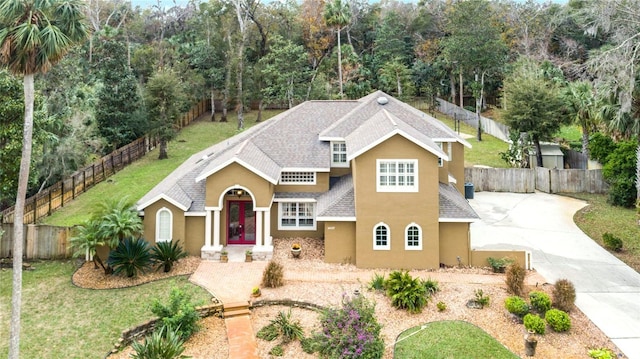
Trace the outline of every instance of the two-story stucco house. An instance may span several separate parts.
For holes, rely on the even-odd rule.
[[[218,258],[224,246],[251,245],[255,254],[272,254],[272,238],[309,237],[324,241],[326,262],[350,261],[360,267],[403,268],[436,268],[440,265],[470,265],[469,224],[478,218],[464,197],[464,147],[471,146],[438,120],[382,92],[378,91],[358,100],[308,101],[297,106],[191,157],[138,202],[136,206],[144,217],[144,237],[151,242],[180,240],[189,253],[212,259]]]

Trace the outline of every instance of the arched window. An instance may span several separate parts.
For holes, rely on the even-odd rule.
[[[373,250],[390,250],[390,231],[389,226],[382,222],[375,225],[373,231]]]
[[[405,250],[422,250],[422,231],[420,226],[415,223],[411,223],[406,227],[405,232]]]
[[[156,218],[156,242],[160,242],[171,241],[172,237],[172,212],[168,209],[164,207],[157,211]]]

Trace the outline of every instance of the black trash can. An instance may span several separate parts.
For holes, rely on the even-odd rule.
[[[474,197],[474,187],[473,183],[465,183],[465,199],[473,199]]]

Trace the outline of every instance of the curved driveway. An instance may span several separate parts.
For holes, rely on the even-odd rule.
[[[630,359],[640,359],[640,275],[594,242],[579,229],[572,220],[575,212],[585,206],[586,202],[566,197],[542,193],[526,194],[479,192],[469,201],[482,220],[471,225],[471,237],[472,247],[476,249],[524,249],[532,252],[532,267],[550,283],[554,283],[557,279],[566,278],[573,282],[577,292],[576,304],[620,349]]]

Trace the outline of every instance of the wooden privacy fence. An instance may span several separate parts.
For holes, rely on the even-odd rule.
[[[477,128],[478,122],[476,113],[472,112],[437,97],[438,106],[438,110],[443,113],[467,124],[472,127]],[[505,125],[488,118],[481,116],[481,127],[484,132],[506,142],[510,142],[509,135],[509,127]]]
[[[71,258],[73,253],[70,245],[71,231],[71,227],[60,227],[45,225],[34,225],[30,224],[24,226],[24,259],[56,259]],[[0,258],[9,257],[12,255],[13,245],[13,224],[7,224],[5,223],[0,225],[4,233],[0,238]]]
[[[536,190],[548,193],[606,193],[609,188],[603,178],[601,170],[563,169],[550,169],[539,167],[532,169],[504,168],[465,168],[465,183],[473,183],[475,191],[507,192],[520,193],[532,193]]]
[[[35,223],[41,218],[48,216],[53,212],[89,189],[143,156],[157,145],[157,139],[151,139],[145,136],[138,139],[127,145],[116,150],[90,165],[77,171],[65,179],[58,182],[26,200],[24,212],[24,223]],[[203,100],[181,117],[179,124],[181,128],[187,126],[202,114],[208,110],[208,102]],[[0,223],[14,223],[14,206],[0,212]]]

